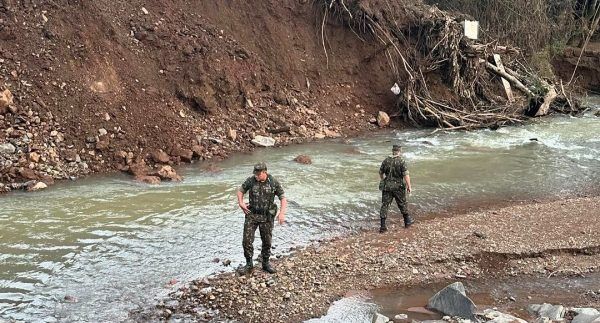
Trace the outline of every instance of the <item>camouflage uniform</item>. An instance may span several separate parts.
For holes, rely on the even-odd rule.
[[[249,208],[251,213],[245,216],[243,239],[243,243],[244,255],[247,260],[253,258],[253,245],[256,229],[259,228],[262,245],[261,255],[263,259],[268,261],[271,252],[272,238],[272,232],[274,225],[274,219],[276,215],[276,206],[274,202],[275,194],[280,200],[284,198],[285,194],[283,189],[279,182],[269,174],[267,180],[263,182],[259,182],[254,176],[249,177],[239,189],[243,193],[249,192]]]
[[[380,217],[382,220],[382,226],[383,228],[390,206],[394,198],[404,218],[405,226],[409,226],[413,221],[410,217],[408,211],[406,199],[406,183],[404,179],[404,175],[409,175],[405,160],[399,156],[390,156],[383,161],[380,168],[380,174],[385,174],[382,190],[382,204],[380,212]]]

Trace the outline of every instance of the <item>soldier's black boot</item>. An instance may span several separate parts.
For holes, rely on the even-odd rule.
[[[383,233],[387,232],[387,227],[385,221],[386,223],[386,218],[380,218],[380,224],[381,222],[379,233]]]
[[[266,272],[273,274],[277,272],[271,265],[268,258],[263,258],[262,265],[262,269]]]
[[[411,215],[403,215],[404,220],[404,224],[405,228],[408,228],[415,222],[414,219],[409,216]]]
[[[246,264],[242,269],[242,274],[250,274],[253,270],[254,266],[253,263],[252,258],[246,258]]]

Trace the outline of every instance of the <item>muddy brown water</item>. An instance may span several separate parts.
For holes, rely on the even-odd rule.
[[[254,162],[266,160],[272,174],[281,180],[290,200],[287,225],[274,228],[274,255],[286,255],[291,247],[303,246],[322,239],[376,226],[379,206],[378,169],[382,159],[389,154],[392,142],[403,141],[415,191],[409,199],[410,206],[417,214],[444,213],[451,206],[484,204],[494,201],[526,200],[569,196],[587,192],[600,182],[600,119],[591,111],[583,117],[564,116],[541,119],[527,125],[490,130],[430,134],[431,130],[385,132],[346,141],[327,141],[278,149],[261,149],[252,154],[237,155],[218,165],[223,171],[214,173],[205,170],[205,165],[192,165],[181,170],[185,182],[149,186],[133,182],[126,176],[92,177],[72,183],[62,183],[35,194],[10,194],[1,198],[0,219],[0,318],[29,322],[79,321],[88,322],[128,320],[129,311],[152,304],[180,285],[192,279],[230,270],[242,262],[241,235],[243,218],[235,203],[235,190],[250,173]],[[311,155],[313,165],[303,165],[291,162],[299,154]],[[215,258],[232,260],[230,268],[214,262]]]

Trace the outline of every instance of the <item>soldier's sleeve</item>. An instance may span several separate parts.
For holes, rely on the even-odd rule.
[[[278,180],[273,178],[273,183],[275,191],[275,195],[277,195],[280,200],[284,198],[285,198],[285,194],[284,190],[282,186]]]
[[[245,194],[247,191],[251,189],[252,185],[252,177],[250,177],[246,179],[239,189],[239,191]]]
[[[402,176],[404,176],[409,175],[409,171],[407,167],[406,161],[404,160],[402,160],[402,162],[400,166],[401,170],[400,168]]]
[[[380,167],[379,173],[381,174],[385,174],[386,173],[386,169],[385,169],[386,167],[387,157],[382,163]]]

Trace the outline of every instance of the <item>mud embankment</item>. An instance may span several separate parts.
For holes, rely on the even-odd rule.
[[[273,137],[277,146],[323,138],[350,135],[377,127],[372,121],[379,110],[388,110],[395,98],[389,90],[393,82],[387,71],[386,58],[376,45],[363,41],[351,30],[332,21],[324,29],[328,58],[323,48],[318,11],[307,1],[263,1],[258,4],[242,1],[189,3],[185,1],[164,2],[114,1],[77,2],[59,1],[37,3],[5,0],[0,2],[0,125],[0,191],[30,186],[37,182],[51,184],[54,179],[74,178],[88,173],[121,170],[140,175],[153,175],[159,167],[197,160],[223,159],[233,152],[255,149],[252,140],[258,135]]]

